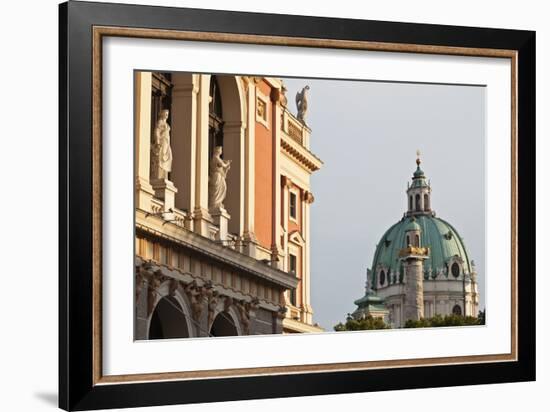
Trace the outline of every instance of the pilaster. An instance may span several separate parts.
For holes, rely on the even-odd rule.
[[[171,177],[178,190],[175,196],[175,207],[189,213],[191,219],[195,203],[195,190],[197,147],[197,126],[198,106],[199,76],[185,73],[174,73],[172,77],[173,88],[172,93],[172,149],[174,160],[172,164],[172,169]]]
[[[241,237],[244,229],[245,201],[244,191],[245,181],[245,126],[241,121],[235,122],[227,122],[224,126],[224,140],[223,155],[224,159],[232,161],[230,169],[227,176],[227,195],[224,204],[231,217],[229,224],[229,231]]]
[[[255,194],[254,188],[255,186],[255,110],[256,106],[255,87],[254,83],[248,78],[242,78],[246,85],[247,110],[244,153],[244,209],[243,238],[246,243],[245,249],[248,256],[256,257],[256,239],[254,226]]]
[[[208,182],[209,172],[208,168],[209,164],[208,152],[209,146],[209,127],[208,123],[209,109],[209,99],[210,75],[199,75],[198,83],[199,85],[197,115],[197,134],[195,164],[195,202],[193,210],[194,231],[203,236],[209,236],[209,226],[212,222],[208,209]]]
[[[151,72],[136,72],[135,77],[135,99],[136,113],[134,126],[135,140],[135,161],[136,179],[135,184],[136,200],[136,208],[148,211],[149,212],[151,208],[151,198],[153,197],[154,191],[150,183],[150,161],[151,139],[151,102],[152,76]]]
[[[273,213],[272,243],[271,247],[272,251],[272,264],[280,270],[283,266],[283,254],[281,250],[281,185],[280,163],[281,149],[280,145],[281,137],[281,107],[280,102],[281,94],[280,89],[272,89],[271,95],[272,107],[272,124],[273,154],[273,179],[272,183],[273,191],[273,203],[272,207]]]
[[[304,191],[303,210],[303,226],[302,231],[305,242],[303,249],[304,270],[302,275],[303,291],[303,299],[306,316],[306,323],[312,324],[313,320],[313,310],[311,306],[311,287],[310,252],[310,209],[314,199],[313,195],[308,191]]]

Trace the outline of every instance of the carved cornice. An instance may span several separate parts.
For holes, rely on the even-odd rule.
[[[145,215],[147,213],[141,210],[136,210],[136,230],[171,242],[176,245],[185,247],[187,249],[195,252],[220,264],[227,265],[234,269],[242,272],[246,274],[286,288],[291,288],[296,287],[296,280],[285,272],[275,268],[227,247],[221,245],[209,239],[175,225],[165,225],[163,220],[155,216],[149,216],[146,220]]]
[[[203,310],[212,299],[212,297],[223,299],[224,307],[226,311],[238,301],[250,303],[254,309],[260,306],[268,311],[274,311],[280,303],[277,299],[263,299],[259,300],[257,296],[236,289],[224,284],[217,284],[208,279],[188,273],[184,273],[176,268],[171,268],[153,261],[145,261],[139,256],[136,261],[136,291],[136,304],[139,304],[138,300],[142,293],[147,292],[148,298],[147,307],[150,316],[160,295],[158,290],[165,282],[169,282],[168,289],[170,294],[174,294],[178,291],[186,294],[191,304],[192,318],[198,321]],[[283,295],[284,291],[279,292]]]
[[[320,169],[323,164],[321,160],[307,149],[291,138],[287,138],[283,133],[283,137],[281,139],[281,149],[292,158],[304,167],[310,172],[313,172]]]

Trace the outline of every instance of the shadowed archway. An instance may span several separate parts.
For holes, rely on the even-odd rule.
[[[221,312],[215,318],[210,331],[210,334],[215,337],[226,336],[238,336],[238,332],[234,322],[232,318],[227,313]]]
[[[190,337],[186,318],[181,307],[178,302],[174,297],[166,296],[160,299],[152,315],[149,330],[149,339],[159,339],[182,338]]]

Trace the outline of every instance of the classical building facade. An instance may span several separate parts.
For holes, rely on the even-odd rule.
[[[400,221],[391,226],[384,234],[377,246],[371,268],[367,270],[367,283],[365,296],[354,303],[359,307],[353,314],[356,319],[369,315],[383,318],[393,327],[403,327],[406,321],[432,317],[437,314],[445,315],[453,314],[477,317],[479,300],[477,273],[474,263],[469,256],[463,239],[451,224],[436,216],[435,212],[431,207],[431,186],[420,166],[421,162],[417,157],[417,168],[407,189],[407,210]]]
[[[311,131],[304,120],[307,107],[306,87],[296,98],[299,114],[293,115],[287,107],[284,84],[278,78],[178,73],[136,72],[135,77],[135,227],[136,239],[135,337],[141,339],[244,335],[320,331],[313,323],[310,295],[310,262],[309,257],[310,209],[314,199],[310,189],[310,175],[323,164],[309,149]]]

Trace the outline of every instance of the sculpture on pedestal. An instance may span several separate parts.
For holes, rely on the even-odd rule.
[[[165,109],[159,113],[159,117],[154,132],[154,143],[152,149],[152,161],[154,178],[159,179],[167,179],[172,167],[172,153],[170,145],[170,127],[167,121],[169,114],[169,110]]]
[[[224,161],[221,157],[222,153],[222,146],[216,146],[210,162],[208,191],[209,195],[209,211],[218,211],[224,208],[223,202],[225,199],[227,192],[227,187],[226,178],[231,164],[231,160]]]

